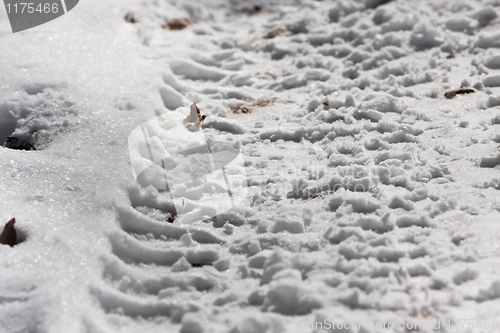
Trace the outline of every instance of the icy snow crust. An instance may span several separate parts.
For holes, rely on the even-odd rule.
[[[497,1],[309,1],[113,1],[81,1],[75,9],[60,18],[22,34],[1,33],[0,142],[11,134],[32,141],[37,151],[19,151],[0,147],[1,224],[16,217],[20,244],[14,247],[0,246],[0,332],[324,332],[318,323],[344,325],[344,332],[388,332],[406,329],[371,327],[374,322],[421,328],[420,332],[434,332],[436,322],[447,332],[498,331],[500,316],[499,216],[500,206],[497,146],[500,141],[500,39]],[[160,115],[181,121],[189,114],[189,105],[194,102],[207,117],[203,130],[208,137],[238,145],[243,157],[249,194],[237,207],[211,219],[167,222],[175,208],[168,193],[136,185],[129,161],[129,135],[139,126]],[[184,30],[171,31],[160,28],[167,20],[186,17],[195,23]],[[249,106],[250,114],[232,114],[241,104],[252,105],[261,98],[273,101],[262,107]],[[174,135],[162,145],[173,151],[186,145],[181,135]],[[464,86],[476,91],[446,100],[444,92]],[[134,11],[137,24],[126,23],[123,18],[128,11]],[[0,19],[1,31],[10,30],[4,11]],[[193,200],[186,202],[195,211],[200,204]]]

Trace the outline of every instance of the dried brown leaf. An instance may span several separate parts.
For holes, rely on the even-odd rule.
[[[263,97],[250,104],[240,104],[234,112],[236,114],[246,114],[251,112],[253,108],[263,107],[268,106],[273,104],[275,100],[270,98],[264,97]]]
[[[17,237],[17,233],[14,226],[15,220],[15,218],[12,218],[5,226],[3,231],[1,235],[0,236],[0,244],[3,244],[8,245],[12,247],[17,244],[16,243]]]
[[[326,195],[330,195],[334,193],[335,192],[329,191],[322,191],[324,192],[320,192],[315,194],[309,198],[304,201],[308,201],[319,197],[324,197]]]
[[[187,128],[191,131],[195,131],[199,129],[201,125],[202,122],[206,119],[206,115],[201,115],[199,108],[197,107],[195,103],[193,103],[190,108],[190,114],[183,120],[186,124]]]
[[[251,16],[259,14],[262,10],[261,6],[257,5],[254,5],[250,11],[248,13],[249,16]]]
[[[189,26],[193,24],[193,22],[188,19],[180,18],[182,19],[175,19],[166,23],[167,24],[162,25],[163,30],[164,29],[173,30],[180,30],[184,29]]]
[[[269,76],[274,80],[278,79],[277,78],[277,75],[267,72],[265,74]]]
[[[124,18],[126,22],[132,23],[136,23],[137,22],[135,18],[135,16],[133,12],[128,12],[125,16]]]
[[[455,97],[456,95],[461,94],[467,94],[474,93],[475,91],[475,90],[467,88],[460,88],[460,89],[449,91],[444,94],[446,98],[451,99]]]
[[[284,34],[287,31],[281,28],[277,28],[277,29],[271,31],[264,36],[264,39],[271,39]]]

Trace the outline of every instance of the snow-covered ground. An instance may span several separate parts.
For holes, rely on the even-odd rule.
[[[0,245],[0,332],[180,332],[184,333],[325,332],[500,332],[500,179],[496,147],[500,142],[500,1],[395,0],[284,1],[195,0],[85,1],[60,18],[22,33],[11,34],[6,12],[0,9],[0,142],[11,136],[31,140],[36,152],[0,147],[0,228],[15,216],[19,245]],[[131,168],[128,147],[141,144],[129,134],[160,114],[180,121],[188,116],[190,103],[196,103],[206,118],[203,131],[207,137],[233,143],[241,150],[249,194],[234,208],[210,219],[188,185],[183,188],[187,209],[199,214],[193,222],[179,215],[169,224],[176,211],[169,192],[138,186]],[[182,130],[178,135],[157,135],[166,150],[183,145]],[[167,30],[161,25],[181,17],[194,23],[182,30]],[[475,92],[446,98],[444,93],[464,87]],[[134,12],[136,23],[125,22],[126,12]],[[216,182],[207,188],[217,194]]]

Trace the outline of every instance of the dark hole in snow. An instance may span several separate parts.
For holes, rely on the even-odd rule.
[[[465,236],[459,235],[452,237],[452,243],[456,245],[457,246],[459,246],[462,241],[465,240]]]
[[[212,266],[212,264],[210,263],[192,263],[190,264],[194,267],[200,267],[208,265],[208,266]]]
[[[6,141],[8,137],[12,135],[18,125],[17,118],[11,111],[7,109],[9,105],[5,104],[0,106],[0,144]]]
[[[28,151],[32,150],[36,150],[36,148],[27,140],[23,138],[18,138],[9,136],[7,138],[3,144],[3,147],[11,149],[20,150],[24,150]]]
[[[392,0],[365,0],[364,3],[366,8],[375,8],[379,6],[387,3],[391,1]]]

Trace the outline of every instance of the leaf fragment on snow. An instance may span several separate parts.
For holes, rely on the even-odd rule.
[[[456,95],[461,94],[468,94],[476,92],[472,89],[464,88],[460,88],[462,89],[452,90],[454,91],[449,91],[444,94],[446,98],[451,99],[455,97]]]
[[[181,30],[187,27],[188,26],[193,24],[189,19],[185,19],[181,18],[182,19],[175,19],[163,25],[162,26],[163,29],[174,30]]]
[[[135,16],[133,12],[128,12],[125,16],[124,18],[126,22],[131,23],[135,23],[137,22],[135,18]]]
[[[187,118],[183,120],[186,124],[188,130],[192,131],[196,131],[201,128],[201,123],[205,120],[206,116],[207,115],[201,115],[199,108],[197,107],[195,103],[193,103],[190,108],[190,113]]]
[[[281,35],[285,34],[287,31],[281,28],[277,28],[277,29],[271,31],[266,34],[263,38],[266,39],[271,39]]]
[[[17,234],[17,233],[14,227],[15,219],[16,218],[12,218],[5,226],[3,231],[1,235],[0,236],[0,244],[3,244],[8,245],[12,247],[16,244]]]
[[[274,74],[269,72],[264,73],[269,76],[274,80],[278,79],[277,78],[277,75]]]
[[[253,108],[269,106],[273,104],[275,100],[275,99],[264,97],[263,97],[250,104],[242,104],[237,106],[237,109],[233,112],[236,114],[246,114],[251,112]]]
[[[262,7],[258,5],[254,5],[251,10],[247,13],[250,16],[257,15],[257,14],[261,13],[262,9]]]

